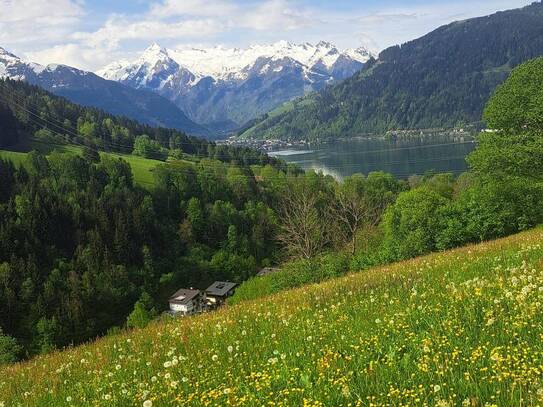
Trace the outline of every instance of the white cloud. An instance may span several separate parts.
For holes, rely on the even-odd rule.
[[[6,46],[14,44],[29,45],[40,45],[46,42],[60,41],[75,28],[84,14],[84,10],[79,3],[71,0],[0,0],[0,43]]]
[[[176,43],[191,43],[204,41],[233,30],[282,32],[302,29],[315,24],[317,20],[314,14],[307,9],[292,7],[288,0],[266,0],[246,5],[243,9],[231,0],[167,0],[152,5],[146,13],[137,16],[111,15],[98,29],[91,31],[77,31],[68,36],[70,44],[60,44],[42,51],[27,53],[43,63],[50,62],[55,57],[59,63],[69,64],[75,61],[75,66],[93,70],[103,66],[100,62],[106,54],[112,60],[112,53],[124,56],[121,50],[127,42],[140,42],[143,48],[149,42],[170,40]]]
[[[87,47],[77,43],[69,43],[67,44],[57,45],[52,47],[32,52],[25,53],[24,58],[30,61],[38,61],[43,64],[59,63],[84,69],[88,67],[103,66],[110,62],[112,55],[105,51],[94,48]]]
[[[223,0],[166,0],[166,1],[152,5],[149,15],[158,18],[164,18],[186,16],[213,17],[230,16],[234,13],[241,12],[240,7],[231,1]]]
[[[314,13],[307,9],[297,8],[292,7],[287,0],[269,0],[251,9],[237,21],[240,26],[257,30],[276,30],[280,31],[291,30],[295,30],[310,26],[318,22]]]
[[[118,49],[122,41],[129,40],[138,40],[151,41],[165,39],[185,38],[192,39],[209,36],[220,32],[222,28],[220,22],[210,19],[202,19],[186,20],[170,23],[154,20],[147,19],[139,21],[133,21],[121,16],[111,17],[101,28],[93,32],[77,32],[72,35],[72,39],[78,41],[87,46],[111,50]]]

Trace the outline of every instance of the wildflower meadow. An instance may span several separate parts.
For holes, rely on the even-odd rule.
[[[320,284],[307,286],[239,304],[200,316],[157,322],[144,329],[126,332],[75,348],[0,369],[0,406],[264,406],[382,406],[387,405],[470,406],[543,405],[543,246],[543,229],[537,229],[508,238],[423,257],[350,275]]]

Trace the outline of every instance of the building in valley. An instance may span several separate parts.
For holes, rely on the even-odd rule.
[[[200,290],[192,289],[180,289],[169,298],[170,313],[176,315],[181,315],[185,316],[201,312],[206,308],[206,294]]]
[[[207,305],[213,308],[222,305],[229,296],[233,295],[233,294],[237,285],[236,283],[228,282],[223,282],[217,281],[205,290],[207,301]]]

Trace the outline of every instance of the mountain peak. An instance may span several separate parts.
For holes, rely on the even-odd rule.
[[[292,48],[293,46],[294,45],[290,42],[285,40],[281,40],[272,45],[275,46],[279,48]]]
[[[167,53],[167,50],[156,42],[154,42],[149,46],[148,46],[146,50],[144,52],[163,53]]]
[[[4,57],[2,58],[5,59],[16,61],[20,61],[21,59],[15,55],[5,49],[6,48],[0,47],[0,57]]]
[[[329,42],[320,40],[322,41],[317,43],[316,47],[319,48],[335,48],[335,46]]]
[[[160,58],[169,57],[167,49],[159,45],[158,43],[154,42],[148,47],[144,50],[141,56],[145,59],[152,58],[157,59],[155,58]]]
[[[301,96],[307,91],[316,90],[335,81],[345,79],[358,71],[369,58],[367,54],[341,49],[324,40],[315,45],[308,42],[298,44],[283,40],[273,43],[252,45],[246,48],[229,48],[225,46],[201,47],[185,46],[175,49],[166,49],[155,43],[146,49],[139,58],[131,62],[115,62],[97,73],[101,76],[140,89],[152,90],[170,99],[187,112],[193,120],[203,123],[232,123],[239,125],[291,98]],[[250,98],[259,99],[255,106],[246,106]],[[258,81],[250,81],[258,76]]]

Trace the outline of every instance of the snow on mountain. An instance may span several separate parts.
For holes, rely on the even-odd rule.
[[[81,70],[60,64],[50,64],[45,66],[32,62],[26,62],[17,56],[0,47],[0,78],[8,78],[14,80],[22,80],[33,81],[37,77],[42,76],[46,73],[52,73],[60,69],[72,72],[71,73],[84,76],[89,74],[89,72]]]
[[[115,81],[107,80],[92,73],[64,65],[58,64],[50,64],[46,66],[25,61],[0,47],[0,79],[6,78],[25,81],[31,84],[39,86],[57,95],[65,97],[73,102],[83,105],[96,107],[117,115],[121,115],[135,119],[147,124],[179,129],[191,134],[208,136],[211,132],[190,120],[179,107],[166,98],[144,89],[139,90]],[[152,63],[156,66],[161,61],[157,60]],[[175,65],[175,69],[179,68]]]
[[[317,90],[330,83],[347,78],[360,69],[372,55],[364,48],[341,50],[327,42],[295,44],[285,41],[272,44],[251,46],[247,48],[227,48],[223,47],[166,49],[155,43],[146,49],[136,60],[114,62],[96,73],[104,78],[117,81],[135,88],[151,90],[173,101],[194,121],[212,126],[218,123],[220,128],[234,128],[272,109],[283,102],[301,96],[310,91]]]
[[[119,81],[128,79],[136,66],[140,69],[153,68],[160,63],[176,63],[186,69],[199,78],[210,77],[216,80],[227,80],[246,79],[244,72],[245,68],[254,65],[259,58],[270,58],[274,60],[289,58],[299,63],[309,69],[320,63],[330,70],[341,56],[348,57],[354,61],[364,63],[370,58],[371,54],[365,48],[340,50],[332,44],[322,41],[315,45],[309,43],[295,44],[285,41],[280,41],[274,44],[264,45],[253,45],[246,49],[236,48],[225,48],[221,46],[210,48],[196,48],[190,47],[171,50],[163,48],[155,43],[145,50],[137,61],[121,61],[112,63],[96,73],[104,78]]]
[[[44,66],[32,63],[26,63],[18,57],[1,47],[0,48],[0,78],[8,78],[16,80],[24,80],[28,74],[38,74],[47,68]]]

